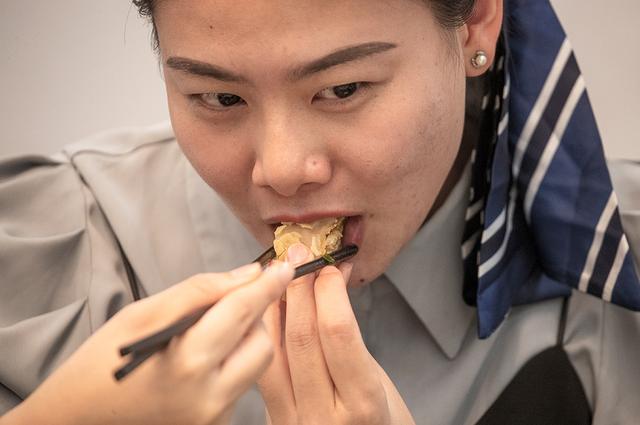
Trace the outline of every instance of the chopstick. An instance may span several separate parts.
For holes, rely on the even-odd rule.
[[[336,251],[300,266],[296,267],[293,279],[296,279],[304,275],[315,272],[326,266],[335,264],[343,261],[357,254],[359,248],[355,245],[348,245]]]
[[[119,351],[121,356],[125,356],[131,353],[149,350],[157,347],[160,348],[167,344],[170,338],[183,332],[197,322],[208,309],[211,308],[211,305],[207,305],[182,318],[158,332],[155,333],[136,342],[121,348]],[[274,248],[270,247],[253,261],[258,263],[265,269],[271,261],[275,258],[276,254]]]
[[[156,352],[161,350],[167,346],[173,337],[182,333],[195,324],[213,305],[204,306],[161,330],[133,343],[123,347],[119,351],[121,356],[126,356],[132,354],[131,360],[115,372],[114,376],[117,381],[120,381]],[[315,272],[323,267],[341,262],[355,255],[358,251],[357,245],[348,245],[336,251],[295,268],[294,280],[304,275]],[[258,262],[265,268],[275,257],[275,251],[271,247],[258,257],[254,262]]]

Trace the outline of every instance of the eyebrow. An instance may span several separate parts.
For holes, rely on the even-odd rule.
[[[397,44],[385,42],[371,42],[342,48],[327,55],[291,70],[288,75],[288,79],[292,81],[297,81],[339,65],[355,61],[396,48]],[[236,82],[245,83],[249,81],[246,78],[213,64],[187,58],[179,57],[171,57],[166,60],[166,65],[173,69],[194,75],[217,79],[226,82]]]

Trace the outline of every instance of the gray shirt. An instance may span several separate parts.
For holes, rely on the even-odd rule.
[[[252,260],[263,249],[197,174],[182,155],[167,124],[152,128],[111,132],[81,142],[52,157],[35,156],[1,160],[0,166],[0,414],[23,400],[96,329],[133,298],[122,262],[121,249],[132,264],[141,294],[154,294],[198,272],[226,270]],[[384,275],[368,286],[349,293],[367,347],[393,380],[413,414],[417,424],[475,424],[526,361],[555,343],[561,305],[558,299],[513,308],[505,323],[488,340],[477,339],[475,309],[462,302],[462,266],[460,252],[469,177],[466,173],[442,207],[399,254]],[[593,408],[595,424],[632,424],[640,417],[640,315],[575,291],[571,298],[564,344]],[[624,227],[637,260],[640,253],[640,165],[628,161],[609,164],[621,206]],[[234,423],[249,425],[265,423],[259,394],[253,389],[239,402]]]

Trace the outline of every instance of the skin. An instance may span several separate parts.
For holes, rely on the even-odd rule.
[[[260,319],[261,314],[270,303],[279,298],[293,275],[293,269],[286,263],[263,271],[255,264],[227,273],[197,275],[145,300],[128,305],[91,336],[82,346],[21,404],[0,419],[1,425],[44,424],[56,425],[159,424],[176,424],[181,423],[215,425],[227,423],[234,401],[249,388],[273,358],[273,348]],[[128,360],[119,357],[118,348],[158,330],[199,308],[216,303],[200,320],[161,352],[154,355],[121,382],[116,382],[111,374]]]
[[[477,50],[485,50],[491,63],[502,20],[502,0],[478,0],[474,14],[464,26],[446,35],[423,2],[411,0],[250,0],[163,0],[155,14],[172,123],[182,149],[205,181],[215,189],[260,242],[271,244],[274,217],[307,217],[311,214],[358,214],[364,217],[364,237],[356,260],[291,282],[292,268],[286,265],[280,273],[254,271],[195,276],[156,295],[126,307],[95,333],[24,402],[0,419],[2,425],[42,423],[57,424],[160,423],[226,424],[235,401],[258,378],[270,422],[277,425],[326,423],[347,424],[410,424],[414,421],[393,383],[365,348],[346,291],[347,283],[366,284],[382,272],[456,183],[473,144],[473,129],[465,129],[465,78],[482,75],[488,67],[475,70],[469,62]],[[119,384],[110,376],[122,363],[117,348],[167,325],[204,305],[215,304],[199,322]],[[345,48],[372,42],[396,46],[292,80],[291,70]],[[240,82],[193,75],[177,62],[167,66],[168,59],[179,57],[215,65],[244,78]],[[372,83],[344,100],[337,99],[332,87],[354,82]],[[295,265],[310,259],[308,249],[298,244],[289,249],[288,261]],[[232,93],[243,100],[230,108],[220,107],[212,93]],[[286,287],[287,303],[278,301]]]
[[[319,212],[349,212],[364,216],[364,239],[354,263],[352,282],[368,283],[383,272],[403,245],[413,236],[431,208],[456,158],[464,126],[465,68],[457,58],[460,48],[445,41],[429,9],[416,1],[248,1],[230,2],[174,0],[161,3],[156,15],[162,61],[178,56],[217,65],[244,77],[247,83],[223,82],[164,66],[165,79],[172,123],[181,148],[206,182],[215,189],[258,240],[267,246],[274,239],[270,218],[281,215],[296,216]],[[290,69],[348,46],[372,42],[396,43],[397,48],[321,72],[292,83],[287,77]],[[208,107],[189,95],[211,92],[232,93],[245,101],[231,107]],[[373,83],[347,99],[330,98],[330,87],[360,81]]]
[[[155,15],[172,123],[180,146],[200,175],[221,197],[259,241],[268,246],[273,240],[273,219],[294,222],[321,215],[363,215],[364,235],[358,256],[348,265],[324,268],[318,275],[300,278],[287,288],[287,303],[274,303],[263,317],[274,346],[275,358],[259,382],[271,424],[411,424],[412,416],[392,382],[366,349],[347,296],[346,283],[365,284],[379,276],[419,228],[437,202],[441,202],[458,179],[470,149],[460,149],[465,117],[465,80],[487,71],[470,66],[471,56],[483,49],[491,59],[501,23],[502,2],[495,0],[479,1],[473,18],[461,29],[446,35],[424,3],[413,1],[332,0],[318,1],[267,0],[259,1],[205,1],[173,0],[160,3]],[[311,73],[294,72],[343,49],[368,43],[394,45],[374,54]],[[300,243],[289,250],[289,261],[297,265],[313,258]],[[363,82],[368,84],[343,99],[339,95],[345,84]],[[224,71],[225,77],[194,75],[194,70],[210,67]],[[231,95],[232,105],[221,103]]]

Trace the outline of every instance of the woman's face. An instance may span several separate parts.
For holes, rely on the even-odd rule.
[[[266,246],[272,242],[274,225],[283,221],[307,222],[326,217],[349,216],[345,238],[360,245],[351,280],[354,285],[369,282],[382,273],[404,244],[415,234],[430,210],[457,154],[463,129],[465,76],[458,40],[446,37],[428,8],[419,0],[210,0],[204,1],[166,0],[159,3],[156,18],[172,123],[180,146],[203,179],[214,188],[257,239]]]

